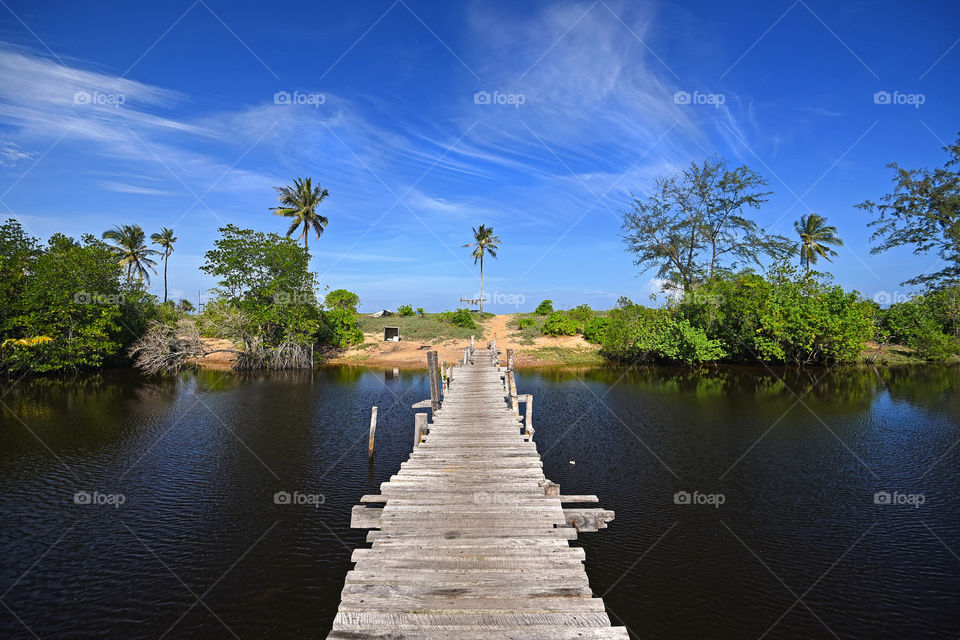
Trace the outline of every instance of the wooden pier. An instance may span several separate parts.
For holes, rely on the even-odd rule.
[[[381,485],[381,494],[362,496],[363,505],[353,507],[351,527],[371,529],[367,538],[373,547],[353,551],[354,569],[347,573],[340,606],[328,638],[338,640],[506,639],[545,640],[629,638],[625,627],[612,627],[602,599],[593,597],[584,568],[585,550],[568,545],[581,532],[604,528],[615,514],[601,509],[563,509],[563,503],[597,502],[596,496],[562,496],[557,485],[545,479],[527,411],[527,425],[522,425],[518,404],[531,398],[517,394],[513,371],[499,366],[495,342],[484,349],[467,350],[462,364],[442,372],[447,378],[444,396],[414,406],[434,406],[433,423],[418,420],[413,452],[397,474]],[[430,355],[431,379],[438,375],[435,355]]]

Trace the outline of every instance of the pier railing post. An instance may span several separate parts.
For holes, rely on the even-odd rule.
[[[533,395],[528,393],[525,397],[525,414],[524,425],[526,434],[532,437],[534,430],[532,423],[532,413]]]
[[[418,446],[421,442],[424,435],[427,429],[427,419],[428,417],[426,413],[415,413],[415,436],[414,447]]]
[[[440,409],[441,403],[440,392],[441,394],[438,372],[438,354],[435,350],[427,353],[429,381],[431,400],[431,407],[434,412]]]

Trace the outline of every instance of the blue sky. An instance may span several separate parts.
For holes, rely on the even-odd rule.
[[[461,245],[470,240],[472,225],[491,224],[504,243],[497,260],[486,263],[486,290],[495,296],[492,311],[528,310],[545,297],[566,308],[580,303],[609,308],[621,294],[644,302],[657,287],[652,272],[638,275],[619,237],[619,210],[649,191],[652,180],[716,153],[766,176],[775,195],[755,217],[770,230],[792,235],[792,222],[811,210],[827,217],[847,243],[831,267],[839,283],[869,295],[907,293],[899,281],[938,266],[934,256],[914,256],[907,250],[871,257],[866,215],[852,205],[890,190],[890,160],[909,166],[940,166],[960,127],[960,5],[954,2],[826,2],[815,0],[750,2],[432,2],[405,0],[355,3],[179,1],[157,3],[0,1],[0,215],[18,218],[34,235],[98,233],[117,223],[139,222],[148,233],[172,225],[180,239],[170,263],[171,294],[192,298],[215,283],[198,269],[223,223],[283,233],[287,224],[267,211],[276,202],[272,187],[308,174],[332,193],[322,206],[331,223],[321,241],[311,241],[312,265],[324,285],[357,291],[368,310],[408,303],[439,311],[478,291],[478,271]],[[898,100],[923,104],[876,104],[875,93],[885,91]],[[162,293],[162,276],[151,287]]]

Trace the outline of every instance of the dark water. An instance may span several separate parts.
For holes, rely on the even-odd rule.
[[[521,393],[534,393],[534,422],[546,473],[566,493],[594,493],[618,515],[608,530],[580,536],[594,593],[605,598],[611,618],[641,638],[957,638],[960,634],[960,479],[960,368],[923,367],[888,370],[780,371],[747,368],[698,371],[663,369],[523,372],[517,381]],[[332,622],[352,549],[363,545],[365,531],[349,529],[350,508],[398,469],[412,447],[412,403],[429,395],[422,374],[341,368],[310,375],[237,379],[230,373],[185,374],[175,380],[147,381],[126,370],[68,381],[34,380],[0,388],[4,407],[0,424],[0,638],[323,638]],[[323,504],[275,505],[276,491],[323,494]],[[380,406],[375,464],[366,458],[369,407]],[[724,504],[675,504],[675,494],[686,490],[695,500]],[[877,491],[890,491],[892,504],[874,504]],[[74,504],[76,492],[88,492],[95,504]]]

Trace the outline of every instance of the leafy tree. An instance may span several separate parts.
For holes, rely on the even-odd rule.
[[[116,225],[113,229],[105,231],[102,238],[112,242],[111,248],[122,266],[126,268],[126,284],[131,287],[134,273],[140,279],[150,282],[148,269],[155,271],[156,261],[149,257],[158,254],[157,250],[149,249],[145,243],[145,233],[139,225],[128,225]]]
[[[151,236],[152,243],[159,245],[162,249],[161,253],[164,260],[164,292],[163,303],[167,303],[168,295],[167,278],[168,264],[169,256],[173,253],[174,249],[173,245],[177,240],[172,229],[163,227],[159,233],[153,233]]]
[[[37,372],[45,372],[101,366],[106,359],[118,353],[124,343],[136,337],[123,326],[125,292],[120,287],[121,269],[114,250],[92,236],[86,234],[80,242],[58,233],[50,238],[46,247],[32,259],[30,274],[20,283],[22,306],[18,315],[9,320],[4,335],[9,337],[0,351],[0,366],[7,371],[31,370]]]
[[[534,313],[538,315],[545,316],[550,314],[554,312],[553,305],[553,300],[543,300],[535,309]]]
[[[24,293],[35,263],[41,252],[38,241],[28,236],[18,221],[10,219],[0,227],[0,335],[8,335],[11,319],[24,312]]]
[[[315,234],[317,239],[321,237],[328,223],[328,218],[316,213],[316,208],[329,194],[327,189],[312,185],[312,179],[308,177],[304,179],[296,178],[292,186],[275,187],[280,205],[270,209],[277,215],[293,219],[286,235],[291,236],[296,230],[302,226],[302,231],[298,239],[303,239],[305,251],[308,251],[308,238],[312,230]]]
[[[694,163],[686,170],[671,177],[657,179],[654,193],[645,200],[634,196],[630,211],[623,211],[623,238],[642,272],[656,267],[658,277],[666,279],[670,287],[691,291],[700,283],[722,273],[733,272],[746,263],[760,264],[763,256],[781,259],[793,253],[792,243],[783,236],[768,234],[744,213],[747,208],[759,209],[771,193],[762,190],[768,183],[745,165],[731,170],[724,159],[707,159],[701,166]]]
[[[328,308],[336,308],[347,309],[355,312],[359,302],[359,298],[357,294],[344,289],[337,289],[329,292],[325,298],[325,303]]]
[[[425,310],[422,308],[417,307],[416,311],[416,315],[419,317],[424,318],[425,316]]]
[[[479,261],[480,265],[480,313],[483,317],[483,262],[484,256],[488,254],[493,258],[497,257],[496,250],[499,249],[500,237],[493,235],[493,228],[481,224],[478,228],[473,228],[474,242],[465,244],[464,243],[463,248],[472,248],[471,256],[474,258],[475,264]]]
[[[356,320],[356,314],[350,309],[339,307],[334,308],[323,312],[320,330],[320,338],[324,342],[340,348],[346,348],[355,344],[361,344],[364,340],[364,335]]]
[[[960,282],[960,171],[956,170],[960,162],[960,136],[955,144],[942,147],[950,155],[944,167],[935,169],[904,169],[894,162],[886,166],[894,171],[892,192],[883,196],[879,203],[867,200],[856,206],[876,216],[868,225],[876,229],[872,237],[877,244],[870,252],[876,254],[904,246],[913,247],[913,254],[925,254],[933,250],[948,265],[937,272],[921,274],[905,281],[903,285],[926,285],[936,288]]]
[[[319,326],[319,311],[314,290],[314,275],[309,271],[307,250],[292,240],[273,233],[267,234],[237,227],[231,224],[219,229],[222,235],[215,243],[215,248],[207,252],[201,270],[220,278],[215,293],[226,305],[239,311],[243,319],[232,338],[244,341],[247,350],[278,348],[285,345],[301,349],[310,344]]]
[[[408,317],[414,315],[414,308],[410,305],[400,305],[398,308],[398,315],[402,317]]]
[[[838,253],[826,245],[843,246],[843,241],[836,235],[836,227],[826,225],[826,218],[813,213],[801,217],[795,224],[795,229],[800,238],[798,249],[802,266],[809,272],[810,264],[816,264],[819,257],[824,257],[828,262]]]
[[[181,299],[177,305],[178,312],[187,313],[191,313],[195,311],[195,307],[190,300],[186,299]]]

